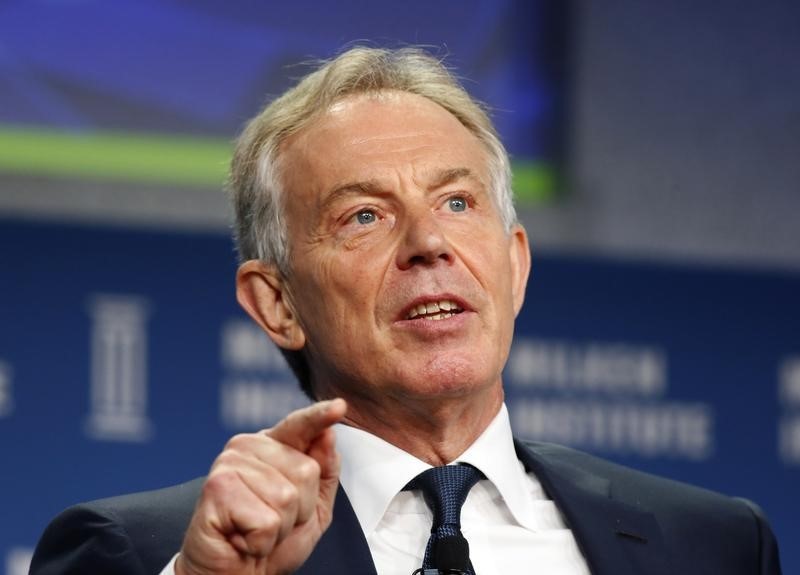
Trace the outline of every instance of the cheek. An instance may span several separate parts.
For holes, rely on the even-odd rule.
[[[313,315],[312,321],[324,323],[320,329],[327,329],[326,323],[334,322],[341,323],[350,323],[354,316],[362,315],[371,308],[370,296],[375,279],[375,270],[371,269],[370,260],[366,258],[347,257],[343,258],[330,257],[315,261],[299,279],[298,284],[303,292],[300,299]]]
[[[493,296],[499,295],[496,291],[502,288],[510,289],[511,269],[508,253],[507,239],[491,233],[482,233],[474,230],[461,230],[457,233],[451,235],[451,243],[460,257],[489,294]]]
[[[296,303],[296,311],[301,320],[303,326],[307,332],[307,337],[312,337],[318,330],[317,324],[331,321],[326,315],[332,311],[332,304],[338,298],[334,297],[333,283],[328,268],[318,262],[310,262],[306,266],[295,268],[293,275],[293,298]]]

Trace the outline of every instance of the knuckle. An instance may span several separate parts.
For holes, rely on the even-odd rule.
[[[229,467],[235,467],[241,459],[236,452],[231,450],[226,450],[219,454],[215,462],[214,468]]]
[[[303,482],[305,484],[316,482],[320,476],[321,470],[319,463],[314,459],[309,457],[299,464],[298,465],[295,471],[299,481]]]
[[[312,423],[312,416],[313,411],[310,407],[299,409],[288,414],[284,421],[296,428],[302,428]]]
[[[228,470],[221,470],[223,471],[212,472],[207,479],[203,487],[204,494],[214,497],[223,494],[228,493],[239,480],[238,476],[235,472]]]
[[[270,540],[274,540],[280,531],[282,523],[280,515],[273,510],[272,512],[266,512],[261,515],[261,523],[258,530],[257,530],[263,539]]]
[[[239,450],[246,449],[251,442],[252,438],[251,434],[236,434],[228,440],[225,447],[225,451],[234,450]]]
[[[273,497],[274,505],[279,508],[286,508],[294,504],[299,498],[299,489],[290,483],[284,483],[277,487]]]

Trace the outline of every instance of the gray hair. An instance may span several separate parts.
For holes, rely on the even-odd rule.
[[[447,110],[483,144],[489,156],[490,186],[502,221],[508,233],[517,220],[513,202],[510,165],[507,153],[482,105],[473,100],[442,62],[419,48],[384,49],[363,47],[355,47],[328,61],[323,61],[316,70],[306,76],[294,87],[273,101],[248,123],[237,141],[231,167],[229,187],[235,210],[235,237],[240,261],[256,259],[275,266],[285,276],[291,273],[282,198],[281,171],[281,145],[290,136],[301,130],[335,103],[348,96],[392,90],[411,93],[427,98]],[[308,368],[302,353],[283,350],[305,393],[311,395]]]

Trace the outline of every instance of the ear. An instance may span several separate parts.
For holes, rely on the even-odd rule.
[[[274,265],[268,265],[258,260],[249,260],[239,267],[236,278],[237,300],[250,317],[265,331],[275,344],[284,349],[299,350],[305,345],[305,335],[294,311],[283,277]]]
[[[520,224],[516,224],[511,232],[509,240],[512,286],[511,284],[515,316],[518,314],[524,301],[527,283],[531,267],[531,253],[527,235],[525,230]]]

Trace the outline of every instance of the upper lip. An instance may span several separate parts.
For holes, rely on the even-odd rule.
[[[466,311],[470,309],[466,302],[462,299],[456,296],[449,294],[440,294],[442,295],[424,296],[416,298],[411,302],[405,306],[399,315],[399,319],[404,320],[411,319],[423,313],[433,313],[437,312],[437,307],[441,311]],[[422,311],[423,305],[426,311]]]

